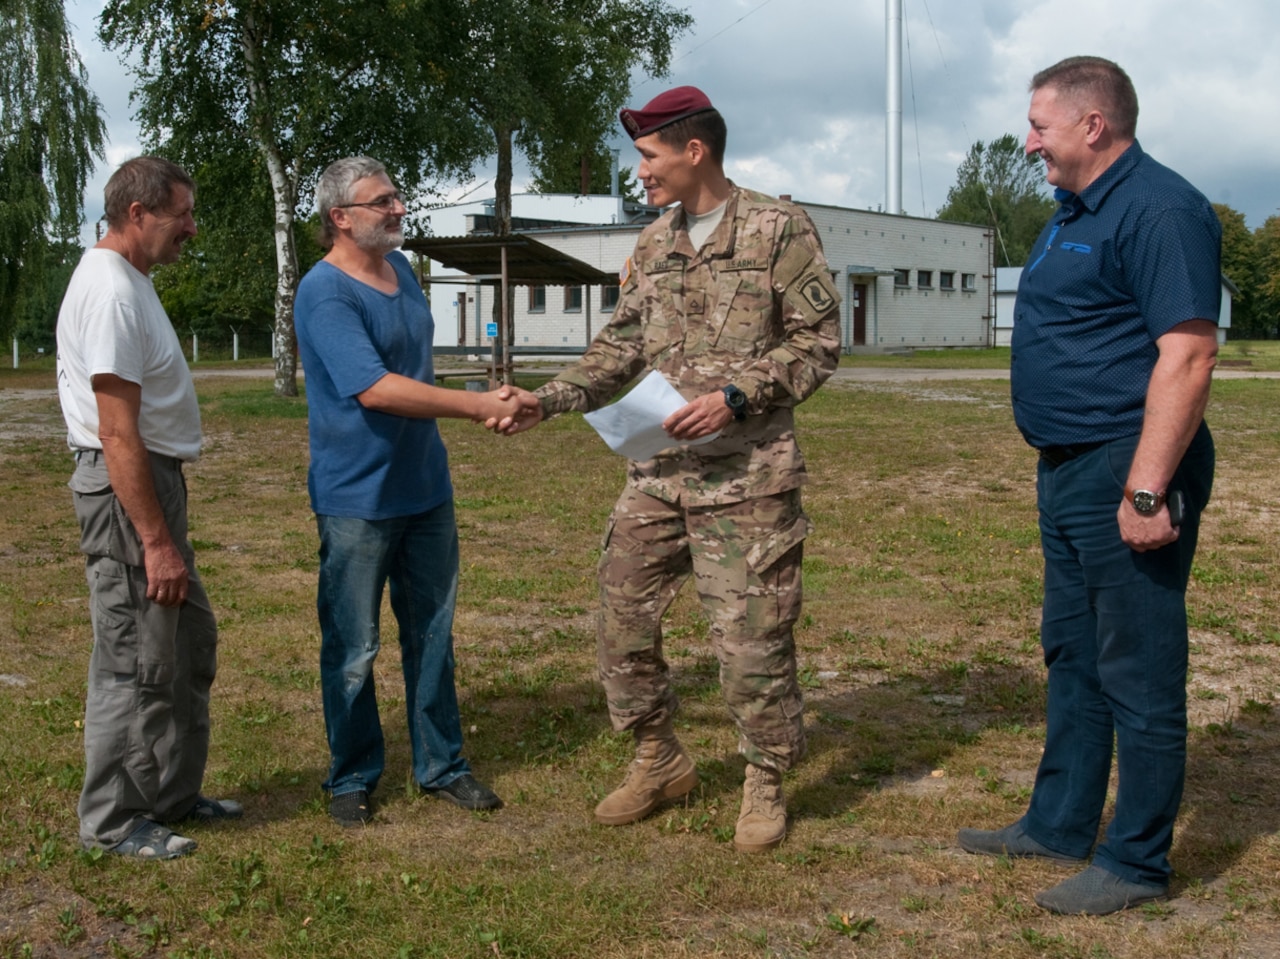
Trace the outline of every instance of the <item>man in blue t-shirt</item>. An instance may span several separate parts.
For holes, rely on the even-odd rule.
[[[316,201],[328,254],[301,280],[295,306],[296,331],[306,376],[311,461],[308,484],[320,536],[320,566],[317,603],[321,630],[321,682],[331,765],[324,787],[331,792],[330,814],[343,825],[361,825],[371,818],[370,796],[384,769],[384,744],[371,669],[379,648],[379,619],[383,589],[389,580],[391,604],[399,626],[414,776],[423,791],[471,810],[500,807],[500,798],[474,778],[464,757],[455,685],[452,628],[458,572],[458,544],[448,463],[435,419],[452,417],[509,422],[538,402],[514,387],[481,394],[435,387],[431,353],[434,323],[426,300],[400,247],[405,206],[380,162],[356,156],[329,165],[318,182]]]
[[[1048,673],[1047,735],[1028,812],[1020,821],[997,831],[961,829],[958,843],[969,852],[1082,863],[1093,853],[1091,866],[1034,898],[1055,913],[1103,915],[1167,895],[1171,869],[1167,858],[1185,778],[1187,637],[1185,594],[1202,511],[1209,500],[1214,464],[1213,440],[1203,420],[1217,351],[1216,324],[1220,298],[1220,225],[1208,201],[1184,179],[1145,155],[1135,138],[1138,101],[1130,79],[1118,65],[1096,57],[1072,57],[1033,78],[1026,152],[1041,156],[1060,207],[1035,244],[1019,285],[1013,335],[1011,382],[1015,420],[1028,443],[1040,451],[1036,489],[1046,577],[1041,636]],[[1115,749],[1119,780],[1114,816],[1101,843],[1094,849]]]

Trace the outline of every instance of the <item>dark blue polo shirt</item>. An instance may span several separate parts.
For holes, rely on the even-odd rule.
[[[1016,423],[1029,444],[1037,448],[1109,440],[1140,433],[1149,378],[1159,353],[1154,341],[1178,324],[1192,319],[1218,320],[1221,293],[1220,264],[1221,230],[1217,216],[1204,196],[1180,176],[1147,156],[1136,142],[1078,196],[1062,189],[1054,192],[1060,206],[1031,251],[1018,288],[1012,340],[1011,392]]]

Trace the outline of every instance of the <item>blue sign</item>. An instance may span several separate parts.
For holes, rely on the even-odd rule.
[[[492,338],[497,337],[498,333],[498,324],[495,322],[490,322],[486,324],[486,336]]]

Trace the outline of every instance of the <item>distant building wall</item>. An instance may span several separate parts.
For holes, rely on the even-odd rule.
[[[882,349],[980,347],[993,343],[993,303],[989,237],[983,227],[800,202],[814,222],[842,299],[842,348]],[[514,345],[524,347],[582,349],[610,318],[618,291],[597,286],[581,293],[553,285],[531,293],[527,286],[515,289]],[[632,252],[643,225],[617,222],[601,226],[570,226],[522,231],[542,242],[609,273],[619,272]],[[441,344],[455,341],[443,331],[455,329],[458,312],[465,310],[466,342],[488,348],[484,325],[492,321],[493,288],[472,284],[464,289],[456,286],[438,287],[432,300]],[[564,216],[564,198],[517,197],[516,216]],[[433,213],[433,225],[459,224],[485,204],[480,202]],[[448,273],[433,263],[432,276]],[[615,198],[599,198],[613,203],[612,209],[620,209]]]
[[[991,271],[989,240],[985,227],[802,203],[818,229],[830,267],[838,274],[845,313],[845,349],[863,346],[885,349],[979,347],[991,344]],[[854,285],[867,287],[865,335],[859,343],[853,323]]]
[[[1018,287],[1024,267],[1010,267],[996,269],[996,346],[1011,346]],[[1217,337],[1219,344],[1224,343],[1231,325],[1233,293],[1236,289],[1224,275],[1222,283],[1219,315],[1216,319],[1218,328]]]

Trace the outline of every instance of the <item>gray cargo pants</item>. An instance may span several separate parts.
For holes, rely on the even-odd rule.
[[[177,820],[188,813],[199,796],[209,745],[209,695],[216,668],[216,621],[194,564],[194,553],[187,539],[186,490],[179,460],[151,454],[151,463],[156,492],[172,537],[185,559],[189,576],[188,598],[181,607],[162,607],[146,599],[147,581],[139,536],[110,488],[105,462],[100,451],[81,451],[71,483],[86,564],[94,639],[90,663],[85,719],[86,776],[79,804],[80,838],[85,847],[111,847],[124,839],[144,820]]]

